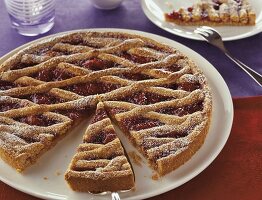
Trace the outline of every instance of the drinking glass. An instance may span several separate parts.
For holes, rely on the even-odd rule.
[[[55,0],[5,0],[5,4],[11,21],[12,27],[16,29],[21,35],[32,36],[38,35],[44,33],[48,31],[52,28],[54,24],[55,12]]]

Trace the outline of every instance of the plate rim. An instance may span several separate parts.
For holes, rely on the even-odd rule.
[[[57,33],[46,36],[32,41],[22,45],[14,49],[0,58],[0,64],[17,52],[22,49],[26,48],[28,46],[37,42],[61,35],[75,32],[88,31],[101,31],[125,32],[139,35],[151,38],[157,41],[160,40],[172,41],[173,44],[169,45],[173,47],[175,44],[178,45],[178,50],[182,50],[179,48],[184,48],[184,50],[188,51],[198,57],[205,61],[208,65],[212,66],[211,70],[216,73],[218,79],[222,80],[222,86],[225,90],[223,92],[227,99],[228,109],[230,115],[228,118],[229,120],[226,132],[227,132],[227,137],[223,138],[221,145],[216,150],[212,157],[211,157],[194,173],[190,173],[190,176],[187,176],[187,179],[179,182],[176,186],[172,185],[163,189],[159,193],[159,190],[144,194],[139,194],[135,196],[135,198],[130,197],[122,198],[127,200],[136,199],[140,199],[149,198],[154,196],[159,195],[176,188],[191,180],[207,168],[215,159],[219,154],[224,147],[230,135],[231,129],[232,128],[234,111],[232,98],[228,87],[226,83],[223,78],[213,65],[208,61],[201,55],[195,51],[184,45],[178,42],[162,36],[138,30],[125,29],[113,28],[91,28],[89,29],[80,29],[62,32]],[[10,186],[18,190],[33,196],[40,198],[49,199],[51,198],[56,200],[69,199],[67,198],[60,198],[56,196],[48,196],[40,192],[32,191],[19,185],[12,181],[3,178],[0,173],[0,180]]]
[[[187,34],[180,34],[177,32],[172,31],[170,28],[161,26],[159,23],[163,23],[167,24],[169,22],[162,21],[160,20],[152,14],[146,5],[146,0],[141,0],[141,4],[142,10],[145,15],[148,19],[149,20],[158,27],[174,35],[189,39],[194,40],[201,41],[205,41],[203,38],[193,33],[191,34],[193,35]],[[222,37],[222,40],[225,41],[231,41],[238,40],[246,38],[253,36],[262,32],[262,20],[257,22],[256,26],[258,26],[257,29],[254,30],[250,32],[241,34],[241,35],[234,36]],[[196,27],[198,27],[197,25]]]

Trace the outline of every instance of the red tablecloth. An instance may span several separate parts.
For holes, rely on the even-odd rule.
[[[262,200],[262,96],[259,97],[245,98],[234,99],[234,109],[235,109],[233,126],[230,137],[225,147],[215,161],[205,170],[199,175],[187,183],[178,188],[153,198],[151,200],[169,199],[184,200],[190,199],[199,200],[228,200],[234,199],[243,200]],[[38,199],[18,191],[1,182],[0,183],[0,200],[13,200],[17,199],[22,200],[34,200]]]

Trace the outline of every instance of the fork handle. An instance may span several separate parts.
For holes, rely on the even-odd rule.
[[[243,70],[255,81],[260,85],[261,88],[262,86],[262,75],[257,72],[246,65],[237,59],[235,58],[227,52],[225,52],[225,55],[229,58]]]
[[[119,194],[116,192],[112,192],[111,194],[112,200],[121,200]]]

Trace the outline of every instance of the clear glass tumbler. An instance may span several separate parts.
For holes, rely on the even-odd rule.
[[[12,27],[16,29],[21,35],[32,36],[42,34],[48,31],[52,28],[54,24],[55,12],[55,0],[5,0],[5,4],[11,20]]]

